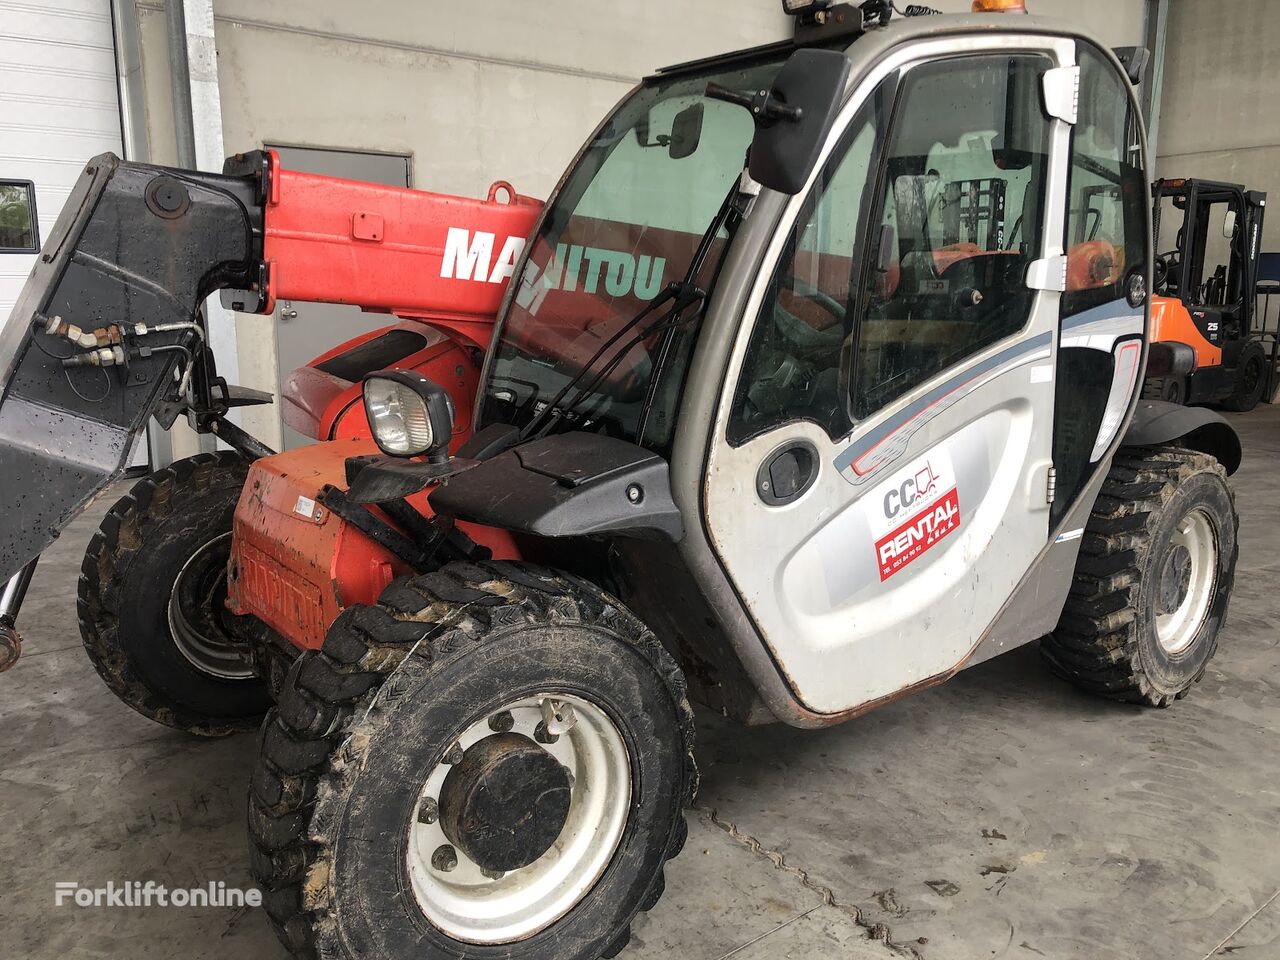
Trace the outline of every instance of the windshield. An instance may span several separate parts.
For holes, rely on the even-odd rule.
[[[703,95],[709,81],[742,91],[768,89],[789,52],[784,49],[767,62],[710,66],[707,71],[648,81],[623,103],[593,139],[550,206],[517,284],[490,358],[479,422],[526,425],[588,364],[606,342],[674,282],[685,278],[698,246],[743,169],[754,128],[750,111]],[[593,429],[663,451],[670,442],[685,367],[694,341],[694,323],[672,324],[661,308],[617,342],[627,353],[610,369],[611,355],[603,355],[582,380],[585,397],[570,389],[565,400],[574,410],[560,421],[559,428]],[[708,290],[726,245],[722,230],[695,282]],[[700,305],[686,309],[683,320],[698,312]]]

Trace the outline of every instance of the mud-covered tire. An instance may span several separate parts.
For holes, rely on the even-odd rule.
[[[1267,385],[1267,369],[1268,359],[1261,345],[1255,341],[1245,346],[1239,358],[1235,385],[1233,393],[1219,404],[1224,409],[1236,412],[1248,412],[1253,410],[1262,399]]]
[[[199,668],[175,643],[170,606],[179,577],[194,577],[187,564],[200,554],[211,568],[217,565],[219,545],[200,553],[216,540],[228,547],[234,512],[249,466],[239,454],[218,451],[184,459],[142,478],[108,512],[86,550],[78,585],[78,619],[86,653],[109,688],[126,704],[153,721],[203,736],[218,736],[258,727],[271,702],[268,686],[256,676],[220,676]],[[216,631],[223,611],[202,608],[192,613],[210,621],[210,632]],[[215,632],[216,642],[234,650],[230,637]]]
[[[1184,696],[1201,677],[1217,648],[1219,632],[1227,611],[1238,555],[1238,517],[1224,467],[1208,455],[1177,447],[1123,448],[1115,459],[1085,531],[1071,590],[1057,629],[1040,643],[1042,654],[1055,672],[1085,690],[1113,699],[1163,707]],[[1207,586],[1204,616],[1191,620],[1179,645],[1160,638],[1158,620],[1176,600],[1161,594],[1176,582],[1179,531],[1194,515],[1197,526],[1204,519],[1213,536],[1212,582]]]
[[[583,960],[615,956],[627,943],[634,914],[650,908],[662,894],[664,862],[678,853],[688,833],[683,813],[696,791],[692,715],[682,674],[673,659],[643,624],[597,587],[567,575],[513,562],[453,563],[434,573],[393,582],[374,606],[349,608],[331,626],[321,651],[306,652],[291,669],[276,709],[266,718],[250,789],[248,818],[253,869],[273,928],[294,956],[312,958]],[[513,698],[549,689],[573,692],[606,712],[627,745],[632,791],[623,833],[603,872],[566,914],[532,935],[504,943],[475,944],[453,939],[427,918],[414,894],[405,851],[423,784],[464,728]]]

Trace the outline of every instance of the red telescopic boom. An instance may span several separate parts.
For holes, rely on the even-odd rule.
[[[268,150],[268,189],[264,212],[263,258],[267,265],[268,289],[264,312],[270,312],[276,300],[352,304],[368,311],[426,320],[485,350],[492,324],[517,261],[541,211],[542,201],[519,195],[509,183],[500,180],[490,187],[487,199],[479,200],[291,171],[280,168],[278,154]]]

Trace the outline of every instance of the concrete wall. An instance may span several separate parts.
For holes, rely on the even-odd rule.
[[[493,179],[509,179],[521,192],[545,197],[596,123],[638,79],[658,66],[784,38],[793,27],[776,0],[673,0],[604,4],[594,0],[489,0],[484,4],[405,0],[214,0],[224,141],[228,153],[269,143],[410,154],[414,186],[441,192],[481,196]],[[172,106],[165,41],[165,13],[161,0],[135,0],[141,41],[150,159],[157,163],[174,162]],[[1113,45],[1142,42],[1144,0],[1032,0],[1032,11],[1087,24]],[[271,317],[241,316],[237,321],[241,381],[248,386],[274,390],[277,374]],[[279,443],[278,419],[270,407],[244,411],[244,426],[271,443]],[[968,12],[971,0],[934,0],[945,12]]]
[[[1170,7],[1157,165],[1159,176],[1208,178],[1242,183],[1280,199],[1280,112],[1277,108],[1277,79],[1280,75],[1280,5],[1273,0],[1175,0]],[[1280,224],[1271,222],[1263,249],[1280,250]]]
[[[1030,13],[1040,16],[1053,17],[1083,26],[1111,46],[1132,46],[1143,44],[1146,0],[1025,0]],[[971,10],[972,0],[926,0],[927,4],[946,13],[965,13]],[[905,7],[903,0],[896,0],[899,7]]]

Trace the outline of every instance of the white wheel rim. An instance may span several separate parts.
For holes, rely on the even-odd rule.
[[[572,706],[577,722],[553,744],[539,744],[567,768],[574,778],[567,823],[550,849],[534,863],[492,880],[460,850],[456,850],[457,866],[446,872],[433,867],[433,856],[440,847],[450,844],[439,821],[424,825],[419,815],[423,802],[438,802],[450,766],[442,762],[430,772],[413,813],[407,845],[407,861],[415,899],[426,917],[445,934],[457,940],[479,944],[494,944],[526,939],[563,917],[592,889],[609,864],[622,837],[631,804],[632,784],[629,754],[619,729],[600,707],[573,695],[545,692],[500,706],[469,726],[456,740],[463,750],[493,733],[488,718],[503,712],[512,714],[514,732],[532,738],[543,717],[542,702],[547,699]]]
[[[211,636],[201,631],[198,625],[193,624],[182,607],[180,596],[185,580],[204,563],[206,554],[221,549],[223,544],[231,540],[232,533],[228,532],[209,541],[187,559],[172,586],[166,610],[170,634],[176,648],[191,665],[203,673],[225,680],[248,680],[256,677],[256,671],[245,655],[245,648],[224,636]]]
[[[1208,514],[1202,509],[1196,509],[1184,517],[1171,539],[1174,548],[1184,547],[1189,557],[1189,576],[1186,589],[1180,603],[1172,610],[1157,614],[1156,621],[1157,639],[1164,651],[1171,656],[1183,653],[1194,643],[1209,612],[1217,580],[1217,540],[1213,523]],[[1166,571],[1161,570],[1159,575],[1162,580]]]

